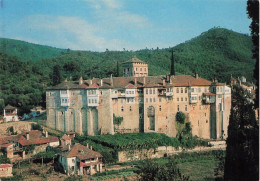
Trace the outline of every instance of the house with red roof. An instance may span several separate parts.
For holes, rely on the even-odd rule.
[[[12,169],[13,165],[11,164],[0,164],[0,178],[3,177],[12,177],[13,176],[12,171]]]
[[[225,139],[227,136],[227,131],[231,106],[231,87],[225,83],[220,83],[216,80],[211,81],[203,78],[196,73],[193,75],[176,75],[172,70],[170,75],[149,76],[148,68],[148,64],[138,58],[134,57],[123,64],[123,77],[115,77],[111,76],[107,78],[93,78],[85,80],[81,77],[79,81],[66,81],[47,89],[46,94],[47,126],[65,132],[75,132],[81,135],[93,135],[123,133],[151,132],[156,133],[163,133],[174,138],[178,134],[175,123],[176,114],[181,111],[186,115],[186,119],[191,123],[192,135],[207,139]],[[115,126],[114,121],[117,117],[123,117],[121,124]]]
[[[91,175],[97,172],[102,172],[102,158],[103,156],[99,153],[93,150],[92,147],[88,148],[88,146],[84,146],[79,143],[76,143],[75,145],[71,147],[71,149],[66,152],[60,154],[58,160],[60,164],[61,164],[63,168],[65,173],[69,175],[73,174],[82,175]]]

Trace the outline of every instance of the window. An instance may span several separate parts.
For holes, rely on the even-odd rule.
[[[148,89],[146,89],[146,94],[148,94]]]
[[[176,93],[179,93],[179,88],[177,88]]]
[[[198,88],[198,92],[201,92],[201,88]]]
[[[73,169],[71,170],[74,170],[74,166],[70,167]]]
[[[181,101],[183,101],[183,97],[181,97]]]
[[[146,98],[146,102],[148,103],[148,98]]]
[[[63,90],[62,92],[61,90],[61,94],[67,94],[67,90]]]
[[[97,103],[97,99],[95,99],[95,103]]]
[[[150,102],[152,102],[152,98],[150,98]]]
[[[142,68],[140,68],[140,71],[142,71]]]
[[[200,110],[202,110],[202,106],[200,104],[199,109]]]
[[[187,97],[185,97],[185,101],[187,101]]]
[[[155,88],[153,88],[153,94],[155,94]]]
[[[160,112],[162,108],[160,104],[159,109]]]
[[[153,102],[156,102],[156,100],[157,99],[153,98]]]
[[[205,112],[205,118],[207,114]]]
[[[177,107],[177,111],[180,111],[180,108],[178,104]]]
[[[139,68],[136,68],[136,72],[138,69]]]
[[[222,95],[218,95],[218,98],[222,98]]]
[[[121,109],[122,113],[124,111],[124,107],[122,105]]]
[[[159,102],[162,102],[162,100],[163,99],[159,98]]]
[[[123,99],[121,99],[121,103],[123,103]]]
[[[177,101],[179,101],[179,97],[178,96]]]
[[[199,119],[198,121],[198,127],[199,125]]]
[[[144,68],[144,71],[146,71],[146,68]]]
[[[208,120],[206,120],[206,123],[208,123]]]
[[[191,92],[194,92],[194,88],[191,88]]]
[[[129,110],[132,111],[132,107],[130,106]]]
[[[128,73],[130,69],[128,67]]]
[[[205,92],[207,92],[207,88],[205,86],[204,91]]]
[[[186,88],[185,88],[185,92],[186,94],[188,89]]]
[[[148,89],[150,90],[149,93],[152,94],[152,88]]]
[[[183,88],[181,88],[181,93],[183,93]]]
[[[72,163],[76,162],[74,161],[76,160],[72,159]]]
[[[186,104],[185,107],[185,111],[189,110],[188,109]]]

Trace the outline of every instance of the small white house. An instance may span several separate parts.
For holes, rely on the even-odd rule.
[[[4,109],[4,122],[17,121],[19,121],[17,113],[17,108],[10,105],[7,105]]]
[[[92,147],[88,148],[88,146],[84,146],[78,143],[76,143],[68,152],[60,154],[59,157],[59,163],[63,166],[64,172],[68,175],[72,174],[85,175],[91,175],[97,172],[102,172],[102,158],[103,156],[99,153],[92,150]]]

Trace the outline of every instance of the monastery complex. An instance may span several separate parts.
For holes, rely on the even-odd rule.
[[[231,88],[224,83],[219,83],[216,81],[211,81],[201,78],[197,73],[193,76],[189,75],[174,75],[175,73],[165,76],[148,76],[148,64],[135,57],[123,64],[123,77],[95,78],[87,80],[80,79],[79,81],[65,81],[55,86],[51,87],[46,91],[47,121],[47,126],[59,130],[66,132],[72,131],[80,134],[89,135],[112,134],[118,132],[122,133],[149,132],[164,133],[169,136],[175,137],[177,133],[176,126],[176,116],[177,112],[182,112],[186,115],[186,119],[191,122],[192,131],[192,135],[207,139],[219,139],[227,137],[227,133],[231,104]],[[114,120],[119,118],[123,121],[119,124],[115,124]],[[172,68],[175,64],[172,60]]]

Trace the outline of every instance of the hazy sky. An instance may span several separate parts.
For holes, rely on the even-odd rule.
[[[86,50],[103,51],[107,48],[110,50],[136,50],[146,48],[164,48],[176,45],[197,36],[211,28],[218,26],[242,33],[250,33],[248,27],[250,23],[246,13],[246,0],[0,0],[0,37],[17,39],[39,44],[52,46],[59,48],[68,48],[76,50]]]

